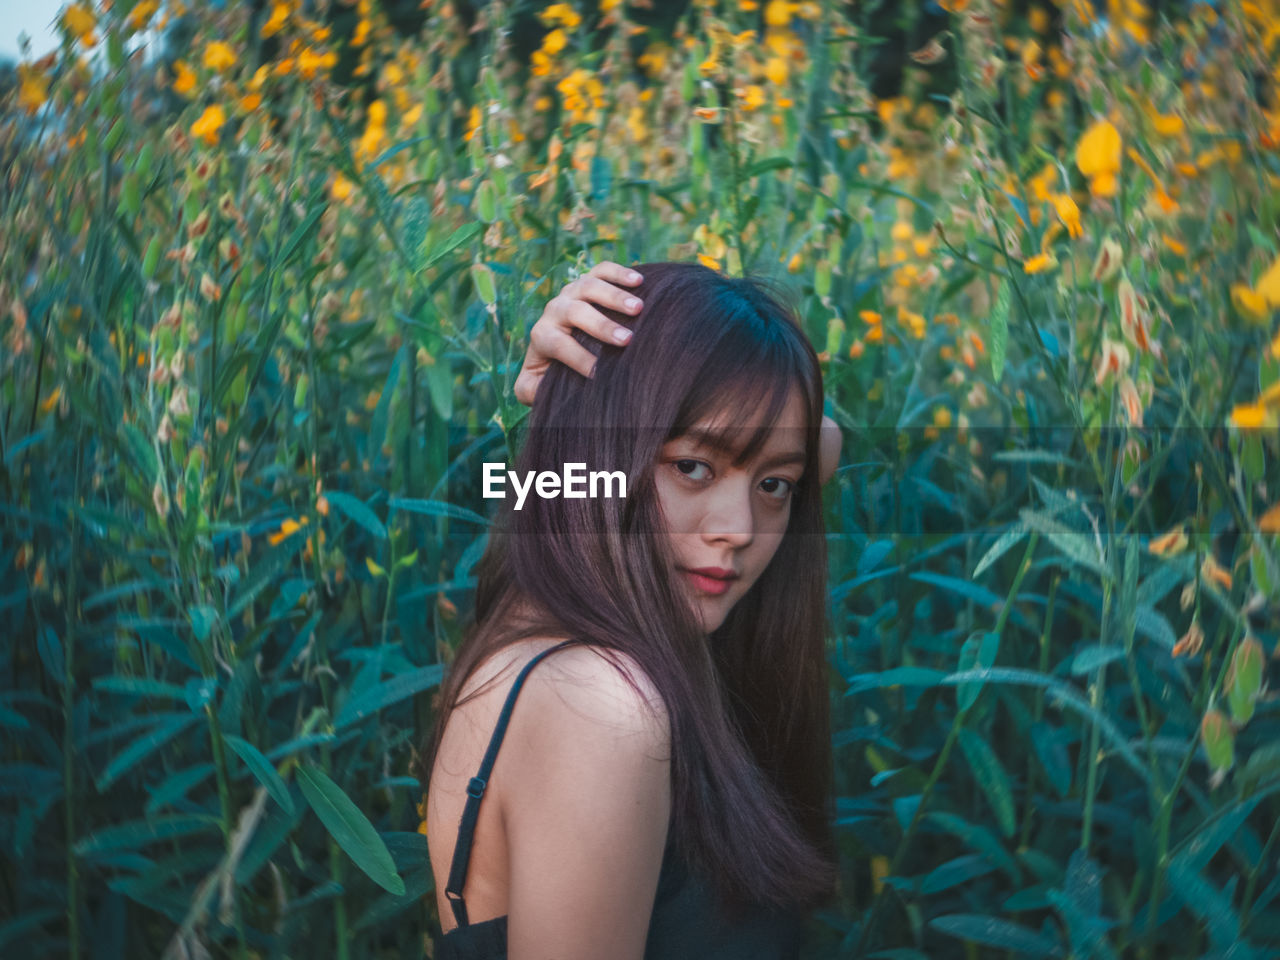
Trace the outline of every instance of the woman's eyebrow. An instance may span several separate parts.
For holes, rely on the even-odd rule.
[[[723,432],[713,431],[707,428],[693,427],[675,439],[683,439],[691,441],[698,445],[727,456],[732,456],[737,453],[738,448],[727,440]],[[761,467],[772,467],[780,465],[798,463],[803,464],[806,460],[805,450],[795,449],[781,453],[762,462]]]

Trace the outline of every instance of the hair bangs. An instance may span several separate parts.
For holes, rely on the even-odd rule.
[[[723,338],[716,354],[737,358],[729,363],[713,359],[704,365],[668,439],[688,433],[700,424],[711,421],[710,429],[699,431],[701,439],[712,446],[732,452],[735,466],[740,466],[758,453],[765,444],[794,388],[801,386],[807,422],[810,408],[809,386],[804,366],[795,355],[790,343],[774,329],[769,329],[761,344],[760,330],[744,330],[740,324]],[[747,424],[753,421],[757,424],[743,442]],[[737,345],[733,340],[747,341]]]

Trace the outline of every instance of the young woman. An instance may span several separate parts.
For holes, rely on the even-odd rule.
[[[822,383],[815,352],[788,310],[755,281],[727,278],[698,264],[658,263],[637,266],[639,309],[626,308],[627,269],[603,263],[558,296],[535,330],[517,396],[535,400],[514,472],[560,471],[567,462],[626,475],[626,497],[528,497],[518,512],[508,498],[479,569],[474,622],[442,687],[438,725],[425,749],[428,837],[444,934],[436,949],[437,960],[707,958],[746,960],[797,956],[805,912],[831,894],[835,876],[829,807],[830,743],[824,634],[825,550],[821,513]],[[547,326],[575,325],[575,345],[591,357],[569,354],[565,367],[548,361],[565,353]],[[615,325],[634,330],[625,348],[611,337]],[[829,475],[839,448],[826,449]]]

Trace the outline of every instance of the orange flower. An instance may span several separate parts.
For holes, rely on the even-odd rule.
[[[1176,657],[1183,656],[1195,656],[1201,651],[1205,634],[1197,622],[1193,620],[1185,634],[1176,643],[1172,650],[1172,655]]]
[[[1233,581],[1230,573],[1220,566],[1212,554],[1207,553],[1201,567],[1201,574],[1203,579],[1213,582],[1225,590],[1231,591]]]
[[[1119,270],[1123,256],[1123,252],[1118,242],[1113,239],[1109,238],[1103,242],[1091,273],[1091,278],[1094,282],[1107,283]]]
[[[1258,520],[1258,528],[1261,533],[1274,534],[1280,533],[1280,502],[1276,502]]]
[[[1148,550],[1151,554],[1159,556],[1168,555],[1176,555],[1186,549],[1190,541],[1181,525],[1164,534],[1151,540],[1148,545]]]
[[[1140,428],[1143,426],[1143,410],[1142,401],[1135,385],[1130,377],[1125,376],[1120,380],[1119,387],[1120,398],[1130,425]]]

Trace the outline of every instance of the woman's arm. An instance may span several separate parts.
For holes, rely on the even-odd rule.
[[[627,664],[644,695],[638,694],[611,664],[587,648],[571,648],[556,655],[529,675],[500,758],[503,817],[509,857],[508,956],[513,960],[597,960],[602,957],[637,960],[643,957],[670,818],[670,741],[666,715],[650,683],[639,669]]]
[[[522,404],[532,405],[537,387],[551,362],[559,360],[587,378],[592,375],[596,357],[574,340],[572,330],[580,330],[602,341],[622,345],[630,339],[631,331],[606,317],[591,304],[595,303],[628,315],[638,314],[643,306],[639,299],[622,287],[640,283],[643,278],[639,273],[612,261],[603,261],[594,265],[588,273],[569,283],[548,304],[530,332],[530,345],[514,385],[515,398]],[[834,420],[824,415],[820,437],[820,483],[825,484],[837,470],[843,435]]]

